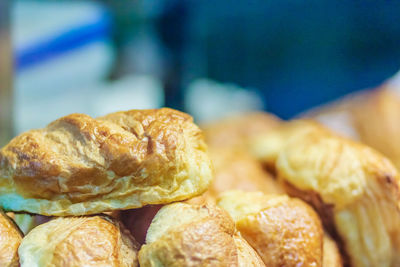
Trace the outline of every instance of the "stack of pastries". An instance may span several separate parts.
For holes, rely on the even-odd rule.
[[[285,122],[269,114],[259,113],[246,114],[198,127],[188,114],[164,108],[155,110],[135,110],[119,112],[96,118],[81,114],[74,114],[58,119],[42,129],[29,131],[16,137],[0,150],[0,245],[0,266],[161,266],[212,266],[265,267],[286,266],[337,267],[400,266],[400,206],[399,176],[396,169],[389,160],[371,148],[339,136],[315,122],[304,120]]]

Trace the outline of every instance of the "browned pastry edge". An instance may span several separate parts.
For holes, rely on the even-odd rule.
[[[295,187],[287,181],[283,181],[282,184],[287,194],[293,197],[296,197],[303,200],[312,206],[317,212],[324,226],[324,227],[335,240],[337,242],[340,252],[342,256],[343,266],[350,266],[350,260],[349,256],[345,250],[344,243],[337,231],[334,222],[334,204],[327,204],[323,202],[321,196],[317,192],[309,190],[300,190]]]
[[[13,220],[6,215],[1,209],[0,212],[0,216],[1,216],[0,220],[1,224],[0,229],[0,233],[1,237],[0,238],[1,243],[0,244],[1,253],[0,258],[0,265],[6,267],[15,267],[19,266],[19,259],[17,251],[19,245],[23,237],[23,234]],[[9,252],[13,252],[13,255],[8,255]],[[15,248],[15,251],[9,251],[11,249]],[[6,230],[8,232],[2,232]]]
[[[324,233],[323,252],[323,263],[322,267],[342,267],[344,266],[343,259],[336,241],[332,239],[330,235],[326,232]]]

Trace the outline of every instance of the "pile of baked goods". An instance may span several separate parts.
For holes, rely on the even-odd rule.
[[[400,266],[400,243],[399,176],[391,161],[370,147],[342,137],[315,122],[308,120],[282,121],[271,115],[263,113],[247,114],[203,126],[201,131],[194,123],[189,115],[170,109],[165,108],[156,110],[135,110],[119,112],[96,118],[81,114],[74,114],[58,119],[42,129],[29,131],[16,137],[0,150],[0,206],[5,211],[0,214],[0,266],[177,266],[268,266],[356,267],[379,266]]]

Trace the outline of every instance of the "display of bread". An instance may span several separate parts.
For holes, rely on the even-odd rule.
[[[200,130],[192,121],[190,115],[170,109],[164,108],[155,110],[135,110],[114,113],[95,119],[83,114],[74,114],[63,117],[51,123],[43,129],[29,131],[16,137],[0,150],[0,204],[5,210],[26,212],[44,215],[62,216],[69,215],[85,215],[120,209],[138,208],[148,204],[162,204],[186,199],[200,194],[206,190],[212,179],[212,170],[206,147]]]
[[[391,162],[375,150],[364,145],[344,138],[335,134],[318,124],[310,121],[293,121],[274,129],[269,133],[255,139],[252,146],[254,154],[261,160],[274,165],[279,180],[289,195],[301,198],[312,205],[318,212],[326,228],[339,243],[346,261],[353,267],[376,266],[400,266],[400,216],[399,203],[400,197],[398,172]]]
[[[400,267],[400,182],[398,173],[391,161],[372,148],[337,135],[315,122],[307,120],[283,121],[267,113],[248,113],[203,126],[204,133],[187,114],[167,108],[153,110],[135,110],[119,112],[96,118],[81,114],[68,115],[53,122],[43,129],[29,131],[16,137],[0,150],[0,206],[9,216],[0,212],[0,266],[42,267],[77,266],[162,266],[166,267],[205,266],[272,267],[276,266],[345,267]],[[379,116],[387,118],[379,122],[386,125],[395,118],[396,103],[389,104],[390,95],[380,91],[351,98],[359,104],[358,111],[352,108],[353,128],[357,136],[395,160],[395,153],[384,152],[377,137],[381,133],[370,124],[356,124],[355,119],[378,124]],[[378,114],[372,114],[372,105],[380,107]],[[396,128],[382,128],[394,134]]]
[[[200,266],[249,266],[265,266],[256,252],[240,237],[236,231],[234,222],[225,211],[210,205],[194,205],[183,203],[173,203],[165,206],[158,211],[151,223],[147,232],[145,245],[142,246],[139,252],[139,263],[141,267],[156,266],[191,267]]]
[[[300,200],[296,199],[292,199],[285,195],[268,195],[258,192],[229,191],[222,194],[217,201],[218,206],[226,210],[234,220],[238,230],[243,237],[258,253],[266,265],[271,267],[288,266],[322,266],[323,254],[323,229],[319,218],[315,211],[309,206]]]
[[[72,217],[58,218],[46,223],[40,225],[33,229],[22,241],[18,251],[20,259],[21,267],[58,266],[68,266],[72,267],[91,266],[98,266],[133,267],[138,266],[137,257],[138,244],[127,230],[118,222],[106,216],[94,216],[90,217]]]
[[[14,222],[4,213],[0,209],[0,266],[9,267],[19,267],[19,260],[17,251],[22,239],[22,234]]]

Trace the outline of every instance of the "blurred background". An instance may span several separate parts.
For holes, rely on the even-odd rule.
[[[98,116],[117,110],[151,108],[166,106],[189,112],[199,122],[209,121],[234,113],[251,110],[265,110],[287,119],[315,106],[331,101],[351,92],[377,86],[400,70],[400,1],[330,1],[326,0],[294,1],[219,1],[162,0],[148,1],[77,1],[1,0],[0,5],[0,127],[2,144],[13,135],[32,128],[43,127],[52,120],[69,113],[80,112]]]

